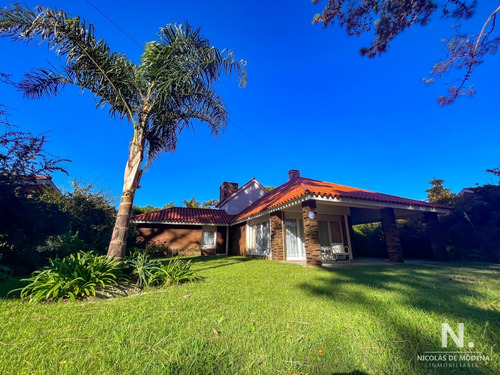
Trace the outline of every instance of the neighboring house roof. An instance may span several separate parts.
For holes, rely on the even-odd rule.
[[[53,184],[52,177],[48,176],[36,176],[35,179],[36,181],[36,185],[42,185],[49,186],[56,191],[60,192],[60,191],[54,183]]]
[[[62,193],[57,186],[52,182],[52,177],[48,176],[11,176],[12,181],[20,185],[24,188],[27,193],[32,194],[34,193],[41,194],[45,191],[46,188],[50,188],[59,193]]]
[[[188,224],[229,224],[232,220],[232,216],[227,214],[226,210],[198,208],[176,207],[169,208],[153,212],[141,214],[132,217],[132,221],[136,223],[165,223]]]
[[[252,183],[256,183],[262,189],[267,191],[263,185],[254,177],[242,186],[232,194],[227,197],[217,204],[217,207],[221,207],[229,201],[233,199],[239,194],[243,191],[247,189]]]
[[[274,189],[244,210],[234,218],[234,223],[254,216],[264,211],[270,210],[291,201],[309,196],[328,198],[340,198],[371,202],[384,203],[398,205],[415,206],[436,209],[450,210],[450,207],[441,205],[384,194],[362,189],[331,183],[300,177],[299,177]]]

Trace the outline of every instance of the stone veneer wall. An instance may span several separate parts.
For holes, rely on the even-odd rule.
[[[286,257],[284,255],[283,231],[283,212],[281,211],[271,213],[270,217],[271,225],[270,223],[271,246],[272,259],[278,261],[284,261]]]
[[[304,227],[304,233],[306,257],[306,265],[311,266],[317,267],[322,265],[321,251],[319,239],[319,225],[317,217],[317,213],[316,202],[312,200],[302,202],[302,212]],[[312,219],[309,216],[309,212],[314,212],[315,219]]]
[[[393,208],[381,208],[382,223],[389,259],[392,262],[396,262],[403,263],[404,259],[399,235],[394,212]]]

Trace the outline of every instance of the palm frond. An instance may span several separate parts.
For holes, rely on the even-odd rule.
[[[164,83],[172,80],[173,75],[188,77],[197,80],[202,80],[207,84],[215,83],[223,74],[238,73],[240,86],[244,87],[247,81],[246,64],[244,60],[236,60],[233,52],[229,50],[220,51],[216,48],[210,45],[208,39],[201,37],[199,28],[195,29],[186,22],[186,24],[170,24],[162,28],[159,34],[159,41],[148,43],[141,59],[140,69],[150,82]]]
[[[78,17],[69,17],[65,12],[37,6],[34,11],[15,4],[0,10],[0,36],[10,37],[16,40],[23,40],[29,42],[46,43],[50,49],[55,51],[56,55],[66,57],[66,63],[62,75],[50,70],[39,70],[32,74],[27,76],[19,88],[28,90],[25,94],[33,97],[48,96],[56,94],[60,85],[70,83],[92,92],[98,99],[98,105],[106,104],[110,106],[110,114],[119,113],[121,117],[127,116],[134,122],[134,110],[137,106],[137,88],[135,78],[135,65],[123,55],[111,52],[109,47],[104,40],[96,38],[93,25]]]
[[[44,96],[53,96],[59,93],[61,86],[63,87],[67,84],[72,82],[65,76],[59,72],[49,69],[35,69],[30,73],[25,74],[25,79],[16,86],[23,92],[24,96],[31,98],[36,98]]]
[[[178,133],[192,125],[194,120],[207,123],[215,136],[227,125],[227,113],[222,99],[211,86],[225,74],[238,73],[240,86],[246,86],[246,62],[235,58],[234,53],[228,49],[220,51],[209,43],[208,39],[202,37],[199,28],[193,28],[188,23],[167,25],[161,29],[158,41],[147,43],[139,67],[121,54],[112,52],[106,42],[96,38],[93,25],[78,17],[69,17],[65,12],[39,7],[32,11],[19,5],[12,5],[0,11],[0,35],[40,44],[45,43],[59,56],[66,57],[65,65],[59,69],[38,69],[27,75],[19,86],[26,96],[37,97],[57,95],[66,84],[75,85],[94,94],[97,100],[97,106],[108,106],[110,114],[129,118],[134,126],[135,134],[146,134],[147,154],[149,163],[159,156],[162,151],[175,152]]]
[[[209,41],[200,35],[200,29],[194,29],[187,23],[183,25],[175,24],[168,25],[161,29],[158,40],[147,44],[138,69],[142,77],[148,82],[149,124],[147,135],[148,143],[148,162],[154,160],[163,151],[171,152],[175,151],[177,136],[182,129],[189,128],[194,120],[205,122],[209,125],[213,134],[217,135],[227,124],[227,113],[222,99],[213,88],[212,84],[219,80],[222,75],[237,72],[242,86],[246,85],[246,64],[243,60],[237,61],[232,51],[220,51],[210,45]]]
[[[153,108],[150,118],[150,126],[147,134],[148,146],[148,164],[150,164],[159,157],[162,152],[174,152],[176,148],[178,134],[184,129],[191,127],[194,120],[207,123],[210,128],[213,135],[216,136],[224,129],[227,124],[227,112],[221,96],[217,95],[214,89],[209,86],[204,86],[196,89],[192,89],[190,93],[183,96],[179,95],[169,98],[168,101],[162,102],[162,109]]]

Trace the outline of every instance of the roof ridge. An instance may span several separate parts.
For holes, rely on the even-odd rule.
[[[265,189],[265,187],[255,178],[257,177],[253,177],[245,183],[235,191],[235,192],[228,196],[223,199],[222,201],[218,202],[217,206],[220,206],[227,202],[227,201],[233,197],[241,190],[253,181],[254,181],[263,188]]]
[[[132,220],[139,222],[154,222],[163,223],[167,222],[193,224],[229,224],[232,220],[232,216],[228,214],[226,210],[220,209],[196,207],[198,208],[188,207],[176,207],[174,206],[147,213],[143,213],[132,217]]]

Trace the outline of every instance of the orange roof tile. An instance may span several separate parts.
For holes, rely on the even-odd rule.
[[[268,193],[248,207],[235,217],[233,221],[239,221],[248,218],[257,214],[298,198],[308,195],[313,195],[332,198],[336,197],[341,198],[347,198],[375,202],[394,204],[410,205],[424,207],[433,208],[450,209],[450,207],[400,197],[347,186],[299,177],[276,188]]]
[[[144,222],[172,223],[199,224],[227,224],[231,223],[232,216],[228,214],[225,210],[181,207],[172,207],[169,208],[153,212],[141,214],[132,217],[132,221],[137,223]]]

